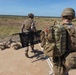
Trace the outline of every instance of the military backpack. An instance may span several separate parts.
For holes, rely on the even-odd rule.
[[[64,26],[59,23],[58,23],[54,25],[49,27],[47,32],[45,32],[46,34],[44,40],[45,38],[46,42],[45,41],[42,47],[43,47],[43,50],[45,54],[46,55],[50,57],[57,57],[61,56],[65,53],[66,49],[66,31],[64,27]],[[43,39],[42,40],[43,42]]]

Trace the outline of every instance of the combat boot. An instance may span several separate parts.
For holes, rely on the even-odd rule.
[[[33,47],[31,52],[36,53],[36,51],[34,49]]]
[[[26,51],[25,49],[25,55],[28,59],[29,57],[28,52],[28,48]]]
[[[28,52],[26,52],[25,55],[28,59],[29,57]]]
[[[31,45],[31,46],[32,51],[30,52],[36,53],[34,49],[34,45]]]

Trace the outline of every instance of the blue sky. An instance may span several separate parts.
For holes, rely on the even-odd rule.
[[[64,11],[62,10],[68,7],[71,7],[75,9],[76,11],[76,0],[0,0],[0,15],[21,15],[26,16],[28,13],[32,13],[36,16],[61,16],[61,12]]]

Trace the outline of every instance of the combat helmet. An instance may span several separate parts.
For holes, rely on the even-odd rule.
[[[72,8],[67,8],[65,9],[64,9],[61,15],[62,16],[72,16],[74,20],[75,16],[75,10]]]
[[[34,18],[34,14],[30,13],[29,12],[28,17],[33,19]]]

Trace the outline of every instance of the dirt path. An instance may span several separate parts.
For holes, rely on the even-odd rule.
[[[39,49],[35,51],[37,52],[34,56],[34,54],[29,52],[30,58],[27,58],[25,55],[25,49],[23,48],[24,49],[14,50],[11,48],[12,49],[8,49],[1,51],[0,52],[0,75],[48,75],[50,70],[50,69],[45,59],[46,58],[42,58],[43,56],[43,52],[41,51],[40,50],[38,46],[39,45],[36,45],[36,49]]]
[[[36,52],[34,55],[31,51],[31,49],[29,52],[30,58],[27,58],[25,55],[25,48],[17,50],[12,49],[12,48],[1,51],[0,52],[0,75],[49,75],[50,68],[46,60],[47,59],[43,57],[43,53],[40,48],[39,45],[37,45],[35,46]],[[76,70],[71,70],[70,73],[70,75],[76,75],[75,72],[76,74]]]

